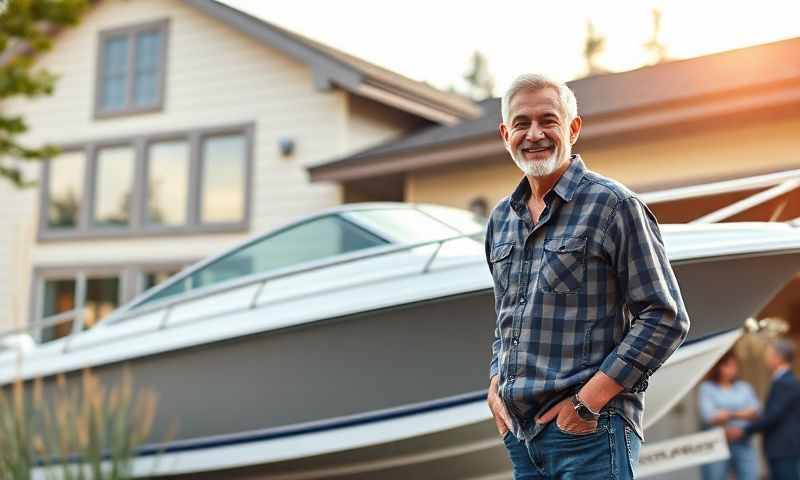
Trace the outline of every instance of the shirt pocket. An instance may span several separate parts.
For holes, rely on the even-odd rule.
[[[494,281],[495,291],[498,298],[506,293],[509,285],[512,258],[513,242],[507,242],[494,245],[490,257],[490,261],[492,264],[492,273]]]
[[[545,241],[538,285],[539,290],[546,293],[571,294],[581,291],[584,281],[586,257],[586,237],[564,237],[549,239]]]

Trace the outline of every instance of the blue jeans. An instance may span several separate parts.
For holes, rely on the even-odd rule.
[[[561,431],[556,425],[556,420],[551,421],[539,434],[530,441],[519,440],[510,431],[504,436],[503,440],[512,463],[514,480],[551,479],[567,480],[582,479],[606,479],[624,480],[633,479],[638,465],[641,440],[618,413],[604,411],[598,421],[597,431],[591,433],[578,435]]]
[[[768,461],[770,473],[770,480],[800,480],[800,459],[796,458],[783,458],[779,459],[769,459]]]
[[[736,480],[757,480],[759,477],[759,462],[756,450],[752,442],[752,438],[746,440],[729,443],[730,458],[722,461],[702,465],[703,480],[726,480],[730,471],[734,471]]]

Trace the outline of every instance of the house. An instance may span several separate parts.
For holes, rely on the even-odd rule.
[[[0,232],[0,305],[2,329],[22,327],[47,316],[64,313],[65,319],[84,306],[83,327],[90,327],[117,306],[194,261],[296,217],[346,200],[344,189],[337,183],[311,183],[305,166],[350,154],[423,127],[454,124],[479,116],[480,110],[472,101],[437,90],[273,25],[213,0],[106,0],[96,3],[77,27],[60,32],[52,50],[39,58],[37,63],[60,76],[53,95],[34,100],[16,100],[3,105],[7,112],[23,114],[31,130],[22,140],[35,146],[47,142],[61,147],[63,153],[28,174],[39,182],[38,189],[18,190],[0,181],[0,203],[4,224]],[[42,342],[70,333],[70,321],[36,331]]]

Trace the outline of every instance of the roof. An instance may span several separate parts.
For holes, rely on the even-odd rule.
[[[620,133],[654,128],[739,111],[800,102],[800,38],[787,40],[683,60],[667,62],[630,71],[589,77],[568,82],[578,100],[579,111],[584,120],[581,141],[604,137]],[[503,146],[497,133],[500,121],[500,98],[481,101],[482,116],[478,118],[465,120],[453,126],[434,126],[345,157],[310,166],[309,170],[314,180],[341,180],[368,172],[403,171],[400,163],[436,151],[478,142],[491,143],[484,149],[471,149],[483,155],[492,150],[502,154]],[[385,170],[374,168],[378,163],[387,164]],[[414,161],[415,168],[426,162]],[[353,167],[369,165],[370,169]]]
[[[485,135],[497,135],[500,121],[500,103],[499,98],[490,98],[479,103],[482,114],[479,118],[465,120],[453,126],[438,126],[428,127],[395,140],[372,147],[349,156],[340,161],[357,160],[365,158],[373,158],[396,153],[410,151],[448,143]]]
[[[322,90],[338,87],[353,93],[394,107],[439,123],[454,124],[463,119],[480,116],[480,109],[469,99],[460,95],[442,91],[428,85],[383,68],[349,54],[280,27],[215,0],[182,0],[187,4],[257,40],[290,56],[310,66],[313,72],[315,85]]]

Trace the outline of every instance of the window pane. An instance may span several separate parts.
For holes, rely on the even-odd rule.
[[[202,223],[235,222],[243,221],[244,211],[244,179],[245,157],[245,139],[241,134],[208,138],[203,143],[202,152],[203,164]]]
[[[153,144],[149,147],[148,163],[147,202],[148,206],[147,215],[147,222],[152,224],[171,225],[186,224],[188,191],[189,151],[185,141],[173,141]]]
[[[471,234],[480,232],[484,230],[488,218],[484,218],[477,215],[471,211],[448,207],[435,205],[418,205],[417,207],[465,234]]]
[[[158,102],[159,97],[159,84],[161,61],[160,57],[161,53],[161,48],[162,36],[160,31],[140,32],[136,37],[135,72],[134,93],[135,103],[138,105],[151,105]]]
[[[354,211],[350,214],[361,222],[386,232],[393,237],[404,243],[414,243],[456,236],[461,232],[446,225],[415,209],[404,208],[402,209],[375,209]]]
[[[177,273],[179,271],[176,269],[174,270],[170,270],[151,272],[146,272],[144,275],[144,281],[143,290],[148,290],[153,287],[165,281],[169,278]]]
[[[137,72],[134,83],[135,101],[137,105],[142,106],[152,105],[158,103],[158,77],[156,73],[142,72]]]
[[[108,276],[104,277],[87,278],[86,295],[84,315],[84,329],[92,327],[109,314],[119,305],[119,276]]]
[[[143,304],[181,293],[191,288],[197,288],[248,275],[296,265],[306,262],[335,256],[388,243],[384,240],[357,226],[335,215],[330,215],[306,222],[258,240],[204,267],[182,281],[170,286],[152,297],[145,300]]]
[[[128,36],[124,35],[122,36],[110,37],[105,40],[104,49],[102,71],[102,104],[104,108],[111,109],[124,107],[126,103],[127,94],[126,90],[128,74]]]
[[[136,56],[136,68],[137,72],[146,71],[158,71],[160,64],[161,32],[157,31],[142,32],[137,35]]]
[[[45,318],[54,315],[72,310],[75,306],[75,292],[76,286],[74,278],[67,280],[46,280],[44,283],[44,303],[42,306],[42,317]],[[66,336],[71,332],[72,326],[72,321],[65,321],[54,326],[41,329],[41,341],[44,342],[54,340]]]
[[[69,152],[50,160],[49,169],[48,208],[48,226],[54,228],[68,228],[77,226],[79,220],[84,170],[84,152]]]
[[[103,108],[108,109],[114,109],[121,108],[125,105],[126,89],[126,77],[115,77],[105,77],[103,84]]]
[[[171,285],[148,298],[139,304],[140,305],[176,295],[184,292],[190,289],[191,278],[187,277]]]
[[[123,147],[106,148],[99,151],[97,157],[97,171],[95,175],[96,182],[95,199],[95,224],[101,226],[125,226],[129,224],[134,170],[134,153],[132,147]]]

